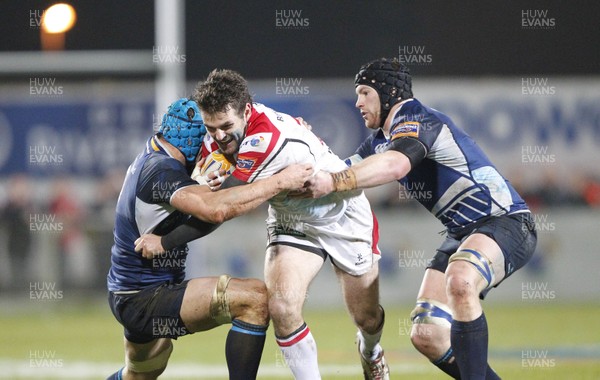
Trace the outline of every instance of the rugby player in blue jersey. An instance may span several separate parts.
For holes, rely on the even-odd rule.
[[[339,173],[318,172],[309,183],[304,196],[320,197],[332,192],[369,188],[397,180],[408,189],[423,189],[417,200],[445,225],[447,237],[427,267],[417,298],[417,304],[411,315],[413,323],[411,339],[415,347],[443,371],[457,379],[499,379],[487,363],[488,343],[488,328],[480,300],[492,289],[528,262],[534,251],[537,240],[533,218],[526,204],[508,181],[503,178],[477,144],[445,114],[424,105],[413,97],[410,73],[399,61],[382,58],[363,65],[355,78],[357,99],[356,104],[368,128],[374,131],[347,161],[351,168]]]
[[[188,251],[187,244],[175,246],[174,241],[164,237],[160,243],[161,249],[149,248],[141,235],[149,233],[164,235],[180,227],[184,232],[186,227],[207,234],[213,231],[220,223],[249,211],[283,191],[301,188],[312,173],[311,165],[292,165],[271,177],[246,186],[214,192],[190,178],[206,130],[195,102],[182,97],[172,104],[163,118],[159,131],[147,141],[146,147],[129,167],[117,204],[113,246],[111,252],[111,266],[107,278],[110,307],[115,317],[124,326],[125,366],[108,379],[155,379],[164,371],[173,348],[172,340],[181,336],[211,329],[223,324],[232,324],[224,346],[230,379],[254,379],[260,362],[269,320],[266,285],[259,279],[238,279],[225,275],[185,280],[185,262]]]

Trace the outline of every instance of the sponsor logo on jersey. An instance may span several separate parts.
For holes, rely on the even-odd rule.
[[[263,136],[259,136],[257,137],[253,137],[250,142],[250,145],[254,147],[258,146],[260,143],[264,141],[264,137]]]
[[[416,121],[407,121],[399,124],[392,128],[391,135],[391,141],[397,138],[406,137],[411,137],[418,138],[419,132],[420,123]]]
[[[242,159],[238,158],[237,163],[236,165],[238,169],[245,170],[250,170],[253,166],[255,162],[255,160],[253,159]]]
[[[264,153],[266,152],[272,137],[272,133],[259,133],[254,135],[248,136],[242,143],[240,147],[239,153],[254,152]]]

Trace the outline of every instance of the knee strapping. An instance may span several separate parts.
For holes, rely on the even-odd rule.
[[[154,371],[165,368],[167,364],[169,358],[173,350],[173,346],[171,343],[168,348],[164,350],[156,356],[148,360],[142,361],[129,360],[126,355],[125,359],[126,363],[126,367],[133,372],[140,373],[145,373]]]
[[[452,317],[450,309],[442,303],[429,298],[418,298],[415,309],[411,313],[411,321],[415,324],[431,324],[450,327],[452,322]]]
[[[477,251],[470,249],[461,249],[454,254],[450,257],[449,262],[451,262],[459,260],[466,261],[474,265],[478,272],[488,284],[486,287],[491,287],[494,283],[495,276],[490,262],[487,258]]]
[[[210,306],[210,314],[213,319],[220,325],[224,324],[231,323],[232,319],[230,311],[229,299],[226,291],[231,277],[225,274],[219,277],[212,296]]]

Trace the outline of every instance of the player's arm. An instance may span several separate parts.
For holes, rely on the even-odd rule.
[[[187,214],[192,215],[201,220],[211,223],[219,224],[250,211],[269,199],[283,191],[291,191],[300,189],[313,173],[312,166],[308,164],[299,164],[289,166],[280,172],[268,178],[247,185],[224,189],[212,193],[207,186],[186,186],[176,191],[171,198],[170,204],[177,209]]]
[[[237,178],[232,175],[228,176],[220,185],[220,189],[225,189],[248,184],[244,181]]]
[[[143,257],[150,259],[157,255],[169,250],[205,236],[214,231],[220,224],[209,223],[192,217],[184,224],[176,228],[164,236],[160,236],[152,234],[145,234],[136,240],[135,245],[135,250],[142,253]],[[228,176],[220,186],[223,189],[247,184],[247,183],[232,176]]]
[[[370,156],[343,171],[336,173],[319,172],[309,181],[308,190],[312,197],[320,197],[335,191],[344,191],[356,189],[362,189],[374,187],[403,178],[424,158],[427,152],[425,146],[418,140],[414,138],[402,138],[393,141],[387,151]]]
[[[207,235],[211,233],[221,225],[205,222],[191,216],[188,221],[167,234],[162,236],[151,234],[144,234],[135,240],[135,251],[140,252],[144,258],[150,259],[157,255]]]
[[[169,250],[196,239],[200,238],[209,234],[216,230],[221,225],[203,221],[193,217],[191,217],[187,222],[165,235],[161,237],[161,244],[165,250]],[[189,235],[193,238],[188,239]]]

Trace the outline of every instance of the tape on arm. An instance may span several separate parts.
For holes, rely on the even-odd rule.
[[[407,156],[410,162],[412,168],[419,164],[427,155],[427,150],[425,146],[422,142],[417,139],[413,137],[402,137],[392,140],[388,148],[400,152]]]
[[[167,234],[161,237],[161,245],[165,250],[169,250],[197,239],[209,234],[215,230],[219,225],[217,224],[209,223],[198,219],[192,216],[186,223],[179,226]]]

